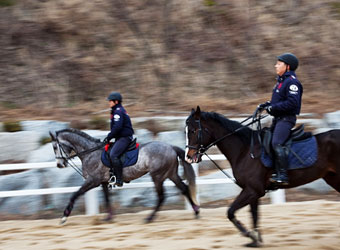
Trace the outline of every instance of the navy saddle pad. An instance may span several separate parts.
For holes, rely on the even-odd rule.
[[[139,149],[138,145],[135,149],[127,151],[128,152],[123,153],[121,157],[120,156],[121,163],[122,161],[123,168],[126,167],[136,164],[136,163],[138,159]],[[108,158],[110,154],[109,153],[111,149],[112,148],[110,148],[107,153],[104,149],[101,156],[101,160],[104,165],[109,167],[111,166],[109,158]]]
[[[295,169],[306,168],[311,166],[316,162],[318,155],[318,151],[316,139],[313,135],[312,137],[309,138],[304,140],[298,141],[293,141],[288,152],[288,160],[289,164],[288,169]],[[262,148],[261,156],[261,160],[263,164],[267,167],[273,167],[273,161],[269,155],[265,152],[264,148]]]

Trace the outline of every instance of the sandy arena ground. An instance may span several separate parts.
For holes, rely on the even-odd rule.
[[[160,211],[154,223],[144,225],[143,220],[150,211],[128,214],[118,214],[113,223],[102,223],[101,218],[105,215],[93,216],[71,216],[65,225],[59,225],[59,219],[41,220],[16,220],[0,222],[0,250],[16,249],[63,250],[69,249],[106,250],[120,249],[139,250],[147,249],[168,250],[197,250],[220,249],[245,249],[244,244],[249,243],[249,239],[241,236],[231,223],[226,218],[226,207],[210,209],[202,209],[200,219],[195,219],[191,211],[181,210]],[[260,223],[264,244],[262,249],[322,249],[327,250],[340,249],[340,202],[317,200],[305,202],[290,202],[279,205],[264,205],[260,207],[261,218]],[[245,225],[250,225],[250,219],[249,208],[244,208],[238,212],[237,216]]]

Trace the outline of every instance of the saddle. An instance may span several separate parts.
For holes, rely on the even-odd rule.
[[[290,136],[284,144],[284,146],[290,145],[294,142],[304,140],[309,138],[313,135],[309,132],[305,132],[304,129],[304,124],[301,124],[301,125],[291,130]],[[268,155],[272,155],[273,151],[271,144],[272,138],[272,131],[268,128],[264,128],[261,132],[262,141],[262,145],[265,151]]]
[[[304,124],[302,124],[296,128],[292,129],[289,137],[284,144],[285,150],[288,160],[289,164],[288,169],[292,169],[303,168],[308,167],[314,164],[317,159],[317,145],[315,137],[309,132],[304,132]],[[272,132],[269,128],[265,128],[261,131],[262,145],[261,160],[263,164],[267,167],[272,167],[273,165],[274,153],[271,144],[272,136]]]
[[[139,143],[138,145],[137,140],[135,137],[135,139],[131,141],[126,150],[119,158],[122,163],[122,168],[127,167],[133,165],[137,162],[138,158],[139,148]],[[101,157],[101,160],[102,162],[105,166],[110,167],[111,165],[112,160],[110,158],[110,152],[114,144],[115,143],[110,143],[110,145],[108,149],[107,150],[103,150]]]

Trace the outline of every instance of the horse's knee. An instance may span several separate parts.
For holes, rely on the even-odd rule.
[[[227,212],[227,217],[230,221],[234,219],[235,218],[235,214],[233,210],[230,208],[229,208]]]

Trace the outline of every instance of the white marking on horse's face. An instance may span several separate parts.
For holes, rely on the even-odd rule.
[[[65,159],[64,161],[63,157],[61,153],[61,150],[59,145],[56,141],[52,141],[52,144],[55,155],[57,167],[60,168],[66,168]]]

